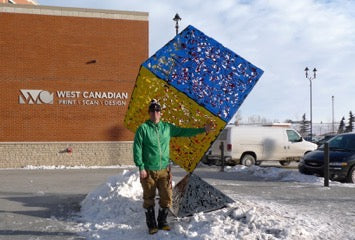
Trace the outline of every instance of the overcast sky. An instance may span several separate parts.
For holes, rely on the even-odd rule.
[[[332,96],[334,96],[334,113],[336,123],[344,116],[348,119],[349,111],[355,111],[355,1],[351,0],[235,0],[181,0],[177,1],[165,0],[36,0],[41,5],[104,9],[141,11],[149,13],[149,54],[152,55],[175,36],[175,23],[172,19],[177,12],[181,16],[180,30],[192,25],[260,68],[264,70],[264,74],[240,108],[241,115],[244,120],[253,115],[259,115],[273,121],[277,120],[282,122],[287,119],[301,120],[303,113],[309,120],[310,112],[310,91],[309,80],[305,78],[304,70],[307,65],[309,69],[317,68],[317,78],[312,81],[313,87],[313,122],[332,122]]]

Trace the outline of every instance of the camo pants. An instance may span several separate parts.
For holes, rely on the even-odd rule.
[[[141,182],[143,190],[143,208],[148,208],[153,206],[154,208],[155,204],[156,189],[158,189],[159,197],[159,203],[160,207],[165,208],[170,208],[172,203],[172,196],[171,177],[170,172],[166,169],[154,171],[150,170],[146,170],[148,175],[145,179],[141,179]]]

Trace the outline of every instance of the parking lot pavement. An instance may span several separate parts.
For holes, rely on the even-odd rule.
[[[87,194],[106,181],[108,177],[121,173],[124,169],[85,169],[67,170],[0,170],[0,239],[22,240],[35,239],[39,240],[46,239],[84,239],[73,232],[76,222],[72,221],[72,216],[78,213],[80,204]],[[195,173],[204,180],[241,202],[251,200],[273,203],[298,209],[305,214],[320,214],[327,215],[332,221],[336,219],[339,223],[354,229],[355,211],[352,207],[355,195],[355,188],[339,185],[333,185],[329,188],[313,184],[268,180],[245,173],[227,172],[220,172],[220,167],[204,166],[198,166]],[[173,167],[174,181],[177,182],[188,173],[178,167]],[[295,168],[289,171],[297,171]]]
[[[88,193],[104,182],[110,176],[120,173],[124,169],[79,169],[75,170],[0,170],[0,240],[25,240],[34,239],[38,240],[45,239],[84,239],[73,232],[69,226],[76,225],[70,217],[79,211],[80,203]]]

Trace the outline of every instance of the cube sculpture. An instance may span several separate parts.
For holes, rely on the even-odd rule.
[[[210,211],[217,208],[221,208],[232,200],[218,191],[217,198],[215,192],[210,189],[214,188],[192,174],[198,163],[216,139],[220,132],[232,118],[244,100],[262,75],[263,71],[192,26],[189,26],[180,33],[141,65],[140,69],[124,121],[127,128],[135,132],[139,126],[149,118],[148,107],[152,98],[157,99],[162,107],[162,120],[178,126],[191,128],[202,127],[208,122],[214,123],[215,130],[207,134],[202,134],[188,138],[184,137],[172,138],[170,145],[170,159],[190,173],[173,189],[173,204],[172,213],[177,216],[186,216],[197,211]],[[198,185],[204,186],[201,192],[206,191],[210,192],[210,200],[202,199],[195,201],[196,199],[187,199],[198,197],[191,192],[197,190],[193,187]],[[199,208],[183,205],[201,201],[209,204],[202,204]]]
[[[222,130],[231,119],[261,76],[263,71],[242,58],[216,41],[192,26],[189,26],[142,64],[124,121],[127,128],[134,132],[144,122],[148,119],[148,106],[152,98],[158,99],[162,107],[162,120],[166,121],[181,127],[202,127],[208,122],[214,123],[216,129],[208,134],[202,134],[189,138],[172,138],[171,143],[170,158],[188,172],[192,172]]]

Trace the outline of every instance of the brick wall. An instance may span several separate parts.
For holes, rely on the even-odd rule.
[[[128,158],[123,147],[123,153],[118,152],[124,142],[133,140],[133,133],[124,128],[123,121],[139,69],[140,65],[148,56],[148,13],[134,12],[22,5],[0,4],[0,144],[1,154],[0,167],[53,164],[58,165],[93,165],[124,164]],[[57,153],[67,142],[83,142],[78,151],[70,156]],[[108,98],[108,94],[115,94],[115,98]],[[90,93],[102,95],[96,97]],[[98,146],[90,142],[99,142]],[[83,146],[88,142],[88,148]]]
[[[0,141],[6,142],[31,141],[127,141],[132,140],[133,134],[123,127],[123,119],[140,65],[148,57],[148,21],[82,17],[57,16],[34,14],[11,13],[3,12],[0,16],[0,97],[1,101],[0,110]],[[128,99],[123,99],[122,105],[105,105],[104,101],[113,99],[101,99],[87,98],[89,104],[79,104],[83,99],[82,95],[77,98],[56,96],[57,91],[80,92],[111,92],[128,93]],[[54,104],[19,104],[20,89],[27,89],[44,90],[54,95]],[[77,100],[75,104],[62,104],[69,100]],[[30,6],[35,9],[41,7]]]

